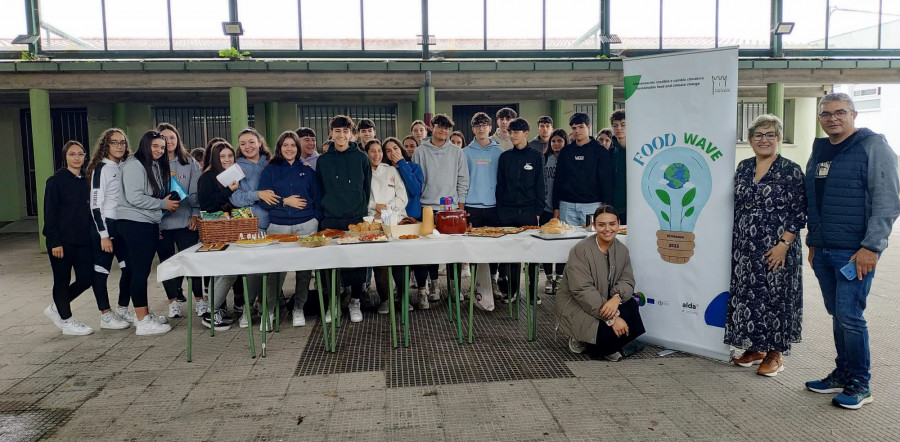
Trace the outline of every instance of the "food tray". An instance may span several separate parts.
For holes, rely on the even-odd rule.
[[[581,239],[587,237],[587,235],[577,234],[570,234],[566,233],[562,234],[550,234],[536,233],[532,233],[531,236],[544,240],[560,240]]]

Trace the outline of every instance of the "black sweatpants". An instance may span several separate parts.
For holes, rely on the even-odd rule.
[[[363,294],[366,275],[366,267],[361,268],[348,268],[340,269],[340,275],[342,283],[338,281],[336,286],[341,287],[347,286],[351,287],[351,299],[361,299]],[[331,229],[348,230],[350,224],[355,224],[362,222],[362,218],[324,218],[319,225],[319,230]],[[323,289],[328,296],[326,298],[326,305],[330,303],[330,287],[332,274],[336,269],[321,271]]]
[[[510,208],[506,208],[502,210],[498,210],[498,220],[503,226],[520,227],[531,225],[538,221],[538,217],[533,214],[530,209],[526,209],[518,210]],[[508,264],[509,271],[508,277],[509,283],[509,294],[513,294],[518,293],[521,282],[521,263]],[[529,286],[529,299],[536,299],[538,275],[538,264],[528,264]],[[506,268],[507,264],[501,264],[501,269]]]
[[[181,229],[161,230],[161,239],[157,248],[157,252],[160,262],[167,260],[178,252],[194,245],[199,241],[199,233],[186,228]],[[163,282],[166,295],[169,300],[176,299],[180,294],[183,298],[183,291],[182,287],[183,277],[177,277]],[[192,278],[192,289],[195,297],[201,297],[203,292],[202,289],[202,280],[199,278]]]
[[[131,286],[129,291],[134,309],[148,307],[147,282],[151,269],[154,256],[157,250],[159,239],[159,224],[147,223],[128,220],[118,220],[118,226],[119,234],[125,242],[128,249],[127,263],[132,269],[132,275]]]
[[[53,278],[52,297],[58,313],[63,320],[68,319],[72,316],[70,303],[91,286],[92,278],[92,249],[90,245],[76,245],[69,243],[63,243],[63,258],[55,258],[52,254],[52,250],[48,249]],[[73,268],[75,272],[75,282],[70,284]]]
[[[638,337],[645,333],[645,328],[640,315],[638,303],[631,298],[619,306],[619,317],[623,319],[628,327],[629,331],[628,335],[616,336],[612,328],[606,325],[605,321],[600,321],[596,338],[596,344],[586,344],[586,351],[589,356],[593,358],[600,358],[621,351],[622,347],[633,341]]]
[[[103,251],[100,244],[101,240],[99,233],[95,229],[91,229],[93,250],[93,281],[92,288],[100,311],[110,309],[107,282],[110,273],[113,257],[117,259],[121,272],[119,283],[118,305],[125,307],[129,305],[130,301],[131,268],[127,264],[127,247],[118,232],[118,220],[107,218],[106,225],[109,236],[113,243],[113,253],[107,253]]]

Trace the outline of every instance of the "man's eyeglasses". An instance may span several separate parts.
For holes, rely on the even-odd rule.
[[[820,119],[829,120],[832,116],[840,120],[844,119],[849,113],[848,111],[842,109],[834,112],[823,112],[818,115]]]
[[[775,132],[767,132],[765,133],[757,132],[752,135],[752,139],[755,141],[760,141],[764,139],[764,138],[770,141],[774,141],[777,137],[777,133]]]
[[[481,124],[477,124],[472,127],[475,129],[486,128],[490,128],[491,126],[492,125],[487,123],[483,123]]]

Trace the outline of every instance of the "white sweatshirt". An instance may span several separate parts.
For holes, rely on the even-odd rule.
[[[408,202],[408,197],[404,183],[397,170],[393,167],[387,164],[382,163],[372,172],[371,193],[368,208],[368,215],[372,217],[375,213],[375,208],[376,204],[384,204],[395,213],[399,213],[401,217],[406,217],[406,206]]]
[[[101,238],[109,238],[109,233],[106,224],[106,219],[117,219],[117,212],[120,182],[120,171],[117,163],[105,157],[95,168],[92,174],[90,206],[95,227],[99,233]]]

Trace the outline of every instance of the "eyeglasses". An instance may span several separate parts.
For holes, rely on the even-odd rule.
[[[84,153],[80,153],[70,152],[72,153],[67,153],[67,157],[78,158],[80,157],[81,158],[85,157],[87,155]]]
[[[485,123],[481,123],[483,124],[477,124],[472,127],[475,129],[491,128],[491,124]]]
[[[844,119],[849,113],[848,111],[842,109],[834,112],[833,113],[829,112],[823,112],[818,115],[820,119],[829,120],[833,116],[840,120]]]
[[[757,132],[752,135],[752,139],[755,141],[760,141],[764,138],[770,141],[772,141],[776,139],[778,134],[775,132],[768,132],[764,133],[760,132]]]
[[[122,141],[116,140],[109,140],[108,144],[113,147],[117,147],[121,146],[123,147],[127,147],[127,141],[125,140],[120,140]]]

